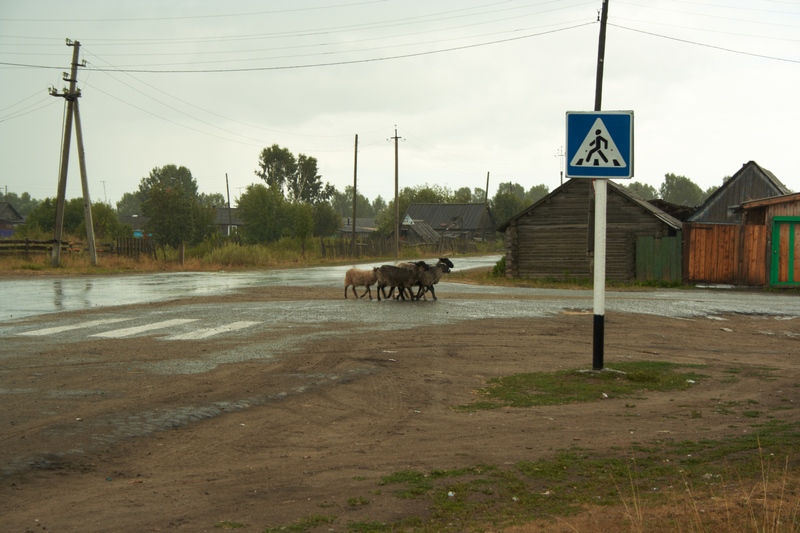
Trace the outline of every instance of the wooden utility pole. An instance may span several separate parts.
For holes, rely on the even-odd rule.
[[[399,258],[399,229],[400,225],[399,220],[399,189],[398,185],[399,181],[398,164],[398,144],[399,138],[397,134],[397,128],[395,128],[395,134],[393,138],[395,145],[395,175],[394,200],[395,216],[394,233],[395,237],[394,241],[395,253],[395,258]]]
[[[357,166],[358,144],[358,134],[355,134],[354,157],[354,170],[353,193],[352,220],[351,249],[351,255],[356,256],[356,226],[357,204]]]
[[[230,200],[230,192],[229,188],[228,173],[225,174],[226,180],[227,203],[228,215],[228,221],[227,236],[230,237],[232,230],[232,218]]]
[[[94,266],[97,262],[91,210],[91,203],[86,172],[85,157],[78,103],[77,99],[81,96],[80,91],[76,88],[78,63],[80,45],[79,41],[72,41],[68,39],[66,44],[73,47],[73,54],[70,75],[64,74],[64,81],[69,81],[69,89],[63,93],[58,93],[54,87],[49,91],[52,96],[64,97],[67,102],[67,108],[65,120],[57,198],[56,215],[53,244],[51,255],[51,265],[57,268],[60,264],[61,241],[63,236],[63,223],[70,147],[73,118],[75,119],[78,148],[86,224],[87,240],[89,245],[90,263]]]
[[[488,196],[489,182],[490,172],[487,170],[486,185],[484,203],[484,213],[487,217],[488,221]],[[485,243],[487,240],[486,231],[484,226],[483,238]]]

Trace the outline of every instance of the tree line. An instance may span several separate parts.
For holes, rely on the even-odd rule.
[[[311,236],[333,236],[342,225],[342,219],[353,215],[353,186],[346,186],[343,192],[321,179],[316,158],[301,154],[296,157],[290,150],[275,144],[260,151],[254,175],[260,180],[248,186],[235,203],[242,225],[238,230],[241,241],[248,244],[270,243],[285,238],[298,239],[303,247]],[[137,190],[124,194],[114,209],[103,203],[93,203],[92,213],[96,237],[103,239],[132,235],[133,227],[119,222],[118,215],[142,215],[147,221],[144,230],[161,245],[176,247],[198,244],[217,234],[214,209],[226,205],[224,195],[202,193],[188,168],[171,164],[154,169],[141,179]],[[509,219],[548,194],[549,188],[542,184],[526,189],[517,182],[499,183],[497,193],[487,201],[485,189],[464,187],[454,190],[436,184],[402,188],[398,193],[398,204],[401,217],[411,203],[488,203],[498,223]],[[688,178],[669,173],[659,188],[638,182],[622,183],[624,187],[646,200],[660,198],[678,205],[698,206],[719,187],[703,190]],[[52,232],[55,222],[55,199],[35,200],[27,193],[8,193],[5,198],[26,218],[26,224],[16,232],[21,236]],[[387,202],[380,195],[371,201],[361,194],[356,193],[356,217],[375,219],[378,233],[389,236],[394,228],[394,198]],[[64,228],[68,234],[86,236],[82,198],[69,200],[65,205]]]

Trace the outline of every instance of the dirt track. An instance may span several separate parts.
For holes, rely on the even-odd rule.
[[[130,342],[95,340],[35,352],[6,357],[1,379],[0,446],[0,513],[4,531],[212,531],[222,520],[247,524],[252,532],[319,513],[337,515],[340,520],[317,531],[344,531],[347,521],[395,521],[404,516],[426,516],[425,499],[403,499],[375,490],[380,477],[402,470],[426,471],[484,464],[501,465],[543,457],[577,443],[589,449],[608,449],[656,439],[699,439],[741,433],[743,427],[731,428],[731,417],[713,409],[720,401],[750,399],[776,419],[797,420],[797,385],[800,381],[800,321],[757,316],[728,316],[726,321],[612,314],[606,316],[606,361],[657,360],[708,365],[702,372],[710,377],[682,393],[650,393],[631,410],[624,399],[609,398],[590,404],[464,413],[451,408],[469,403],[488,378],[516,373],[586,367],[591,365],[591,314],[572,313],[544,319],[482,320],[404,331],[318,337],[282,358],[222,365],[211,371],[177,376],[143,372],[131,363],[179,359],[188,350],[232,350],[231,342],[167,343],[149,337]],[[341,289],[325,289],[301,296],[288,289],[267,289],[205,301],[341,299]],[[771,367],[771,379],[724,380],[730,368]],[[368,505],[347,505],[353,497],[370,499]],[[461,296],[447,293],[438,306]],[[335,324],[339,333],[358,324]],[[238,339],[243,348],[261,339]]]

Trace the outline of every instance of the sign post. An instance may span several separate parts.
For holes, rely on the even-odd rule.
[[[593,370],[602,370],[604,365],[604,320],[605,306],[607,178],[631,178],[633,174],[633,111],[597,112],[567,112],[566,173],[568,178],[592,178],[595,193],[594,244],[594,277]]]

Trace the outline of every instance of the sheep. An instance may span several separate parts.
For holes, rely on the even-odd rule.
[[[377,269],[377,284],[378,300],[381,301],[381,293],[385,299],[386,297],[385,287],[390,286],[389,298],[393,294],[394,288],[398,288],[400,298],[405,299],[405,289],[408,289],[411,295],[411,287],[417,284],[421,273],[428,270],[429,266],[423,261],[414,262],[412,268],[404,268],[392,265],[383,265]]]
[[[345,275],[345,298],[347,298],[347,294],[348,288],[352,287],[352,289],[354,296],[358,297],[355,287],[362,286],[366,287],[366,289],[360,298],[369,293],[370,300],[372,300],[371,291],[371,285],[375,284],[377,280],[377,267],[375,267],[370,270],[363,270],[354,267],[348,270]]]
[[[444,273],[449,273],[454,266],[452,262],[447,257],[439,259],[436,264],[421,274],[418,282],[419,290],[416,297],[417,301],[421,297],[423,297],[426,290],[430,291],[435,302],[437,299],[433,286],[438,283]]]

